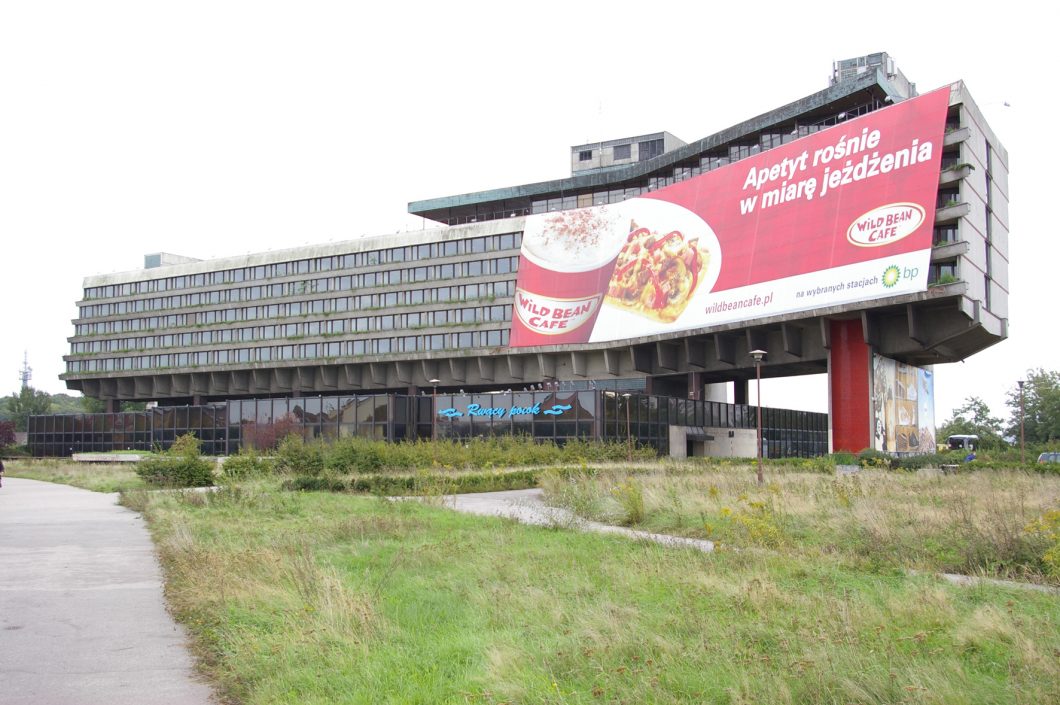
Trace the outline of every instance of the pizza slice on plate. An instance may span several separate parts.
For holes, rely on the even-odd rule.
[[[699,284],[709,259],[709,253],[698,246],[698,237],[686,240],[682,232],[674,230],[660,235],[633,222],[627,242],[618,256],[605,301],[663,322],[674,322],[685,309]]]

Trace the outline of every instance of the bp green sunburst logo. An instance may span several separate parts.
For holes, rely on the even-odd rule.
[[[882,278],[883,285],[888,288],[894,287],[898,282],[900,278],[900,269],[894,265],[890,265],[884,272]]]

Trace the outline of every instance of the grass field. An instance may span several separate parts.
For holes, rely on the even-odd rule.
[[[118,492],[146,487],[144,481],[136,475],[133,463],[100,464],[94,463],[75,463],[66,459],[54,460],[12,460],[5,463],[6,476],[38,480],[66,484],[98,492]]]
[[[1052,532],[1028,529],[1049,510],[1060,508],[1060,476],[1020,471],[984,471],[945,476],[935,473],[868,471],[842,477],[770,468],[764,486],[756,485],[753,468],[705,468],[690,471],[676,468],[648,473],[623,474],[588,472],[562,477],[545,473],[542,480],[549,501],[589,519],[632,526],[656,532],[711,539],[726,545],[775,549],[813,559],[834,556],[855,567],[878,572],[902,568],[926,571],[965,573],[1060,584],[1060,564],[1050,566],[1044,556],[1056,540]]]
[[[848,507],[828,485],[816,478],[794,474],[774,480],[786,516],[801,517],[801,535],[784,528],[776,544],[762,534],[719,528],[723,549],[712,554],[453,513],[437,506],[329,493],[278,491],[276,480],[249,481],[210,494],[127,492],[124,502],[148,516],[165,566],[169,602],[193,635],[206,669],[235,703],[1060,703],[1060,597],[993,586],[958,588],[926,575],[911,576],[890,564],[860,559],[839,540],[844,511],[863,521],[870,511],[856,495]],[[637,489],[610,491],[638,481],[644,510],[639,524],[689,534],[704,530],[700,515],[732,505],[730,518],[760,500],[750,491],[740,500],[747,474],[740,471],[696,477],[597,478],[619,506],[634,506]],[[894,490],[908,512],[924,505],[932,516],[948,512],[912,485]],[[866,497],[889,498],[885,477],[858,480]],[[1028,500],[1043,487],[1025,487]],[[889,521],[873,524],[883,536]]]

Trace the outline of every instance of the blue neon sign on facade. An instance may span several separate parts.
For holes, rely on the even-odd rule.
[[[484,407],[478,404],[469,404],[463,412],[451,407],[439,411],[438,415],[447,418],[453,418],[467,416],[502,418],[516,416],[534,416],[543,415],[558,416],[573,408],[568,404],[558,404],[543,410],[540,403],[530,406],[522,407],[518,406]]]

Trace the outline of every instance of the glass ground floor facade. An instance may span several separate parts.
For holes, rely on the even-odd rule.
[[[105,414],[66,414],[29,417],[28,444],[33,456],[60,457],[75,453],[167,449],[179,435],[191,433],[201,440],[204,454],[230,455],[245,447],[269,448],[291,432],[310,440],[358,436],[393,441],[420,439],[466,439],[496,435],[522,435],[562,443],[572,438],[624,441],[631,437],[637,444],[653,446],[661,455],[670,455],[671,427],[682,427],[698,439],[729,430],[756,429],[756,407],[643,394],[625,394],[593,388],[579,391],[537,391],[407,396],[391,394],[238,399],[201,406],[159,407],[142,411]],[[769,408],[762,408],[763,450],[767,457],[808,457],[828,453],[828,414]]]

